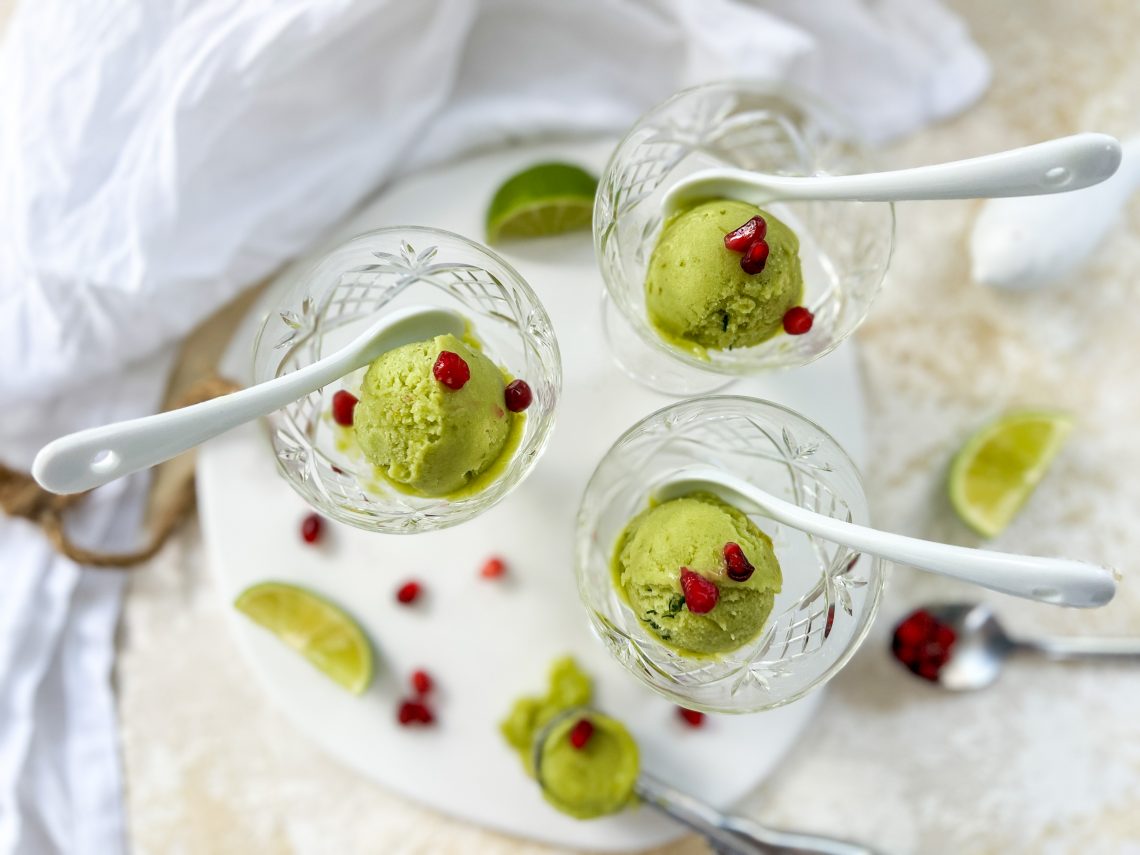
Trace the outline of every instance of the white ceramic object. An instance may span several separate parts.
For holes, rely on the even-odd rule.
[[[704,198],[732,198],[762,206],[774,200],[834,200],[891,201],[1004,197],[1066,192],[1101,183],[1115,172],[1121,161],[1121,144],[1111,136],[1095,133],[1082,133],[1002,152],[957,161],[893,171],[852,175],[784,176],[730,168],[712,168],[693,173],[676,183],[663,197],[662,206],[667,215]]]
[[[982,284],[1010,290],[1028,290],[1064,280],[1082,267],[1119,219],[1124,206],[1140,186],[1140,138],[1138,134],[1123,141],[1121,166],[1113,176],[1100,184],[1059,196],[990,200],[982,208],[975,222],[970,241],[972,279]]]
[[[39,485],[54,493],[76,493],[86,491],[163,462],[237,426],[266,415],[370,363],[388,350],[443,334],[464,335],[465,319],[454,311],[428,306],[412,306],[384,315],[348,344],[326,357],[303,368],[227,395],[183,408],[88,429],[60,437],[42,448],[35,457],[32,472]]]
[[[1113,572],[1105,568],[1073,560],[1003,553],[927,541],[862,526],[811,511],[772,495],[743,478],[709,466],[692,466],[678,472],[655,491],[656,499],[663,501],[699,491],[711,492],[739,507],[752,508],[780,523],[852,549],[925,571],[955,578],[1007,594],[1057,605],[1088,608],[1102,606],[1113,598],[1116,586]]]
[[[396,793],[466,821],[579,850],[630,850],[654,846],[682,834],[681,828],[645,809],[591,822],[574,821],[549,807],[498,734],[497,725],[516,696],[543,690],[548,666],[555,657],[572,653],[596,679],[597,706],[628,723],[641,745],[646,770],[663,780],[679,782],[712,804],[728,808],[770,775],[809,722],[822,691],[785,707],[753,716],[714,716],[700,731],[685,727],[670,704],[635,682],[591,634],[577,595],[572,567],[574,519],[579,499],[595,463],[629,425],[672,400],[633,383],[610,359],[600,325],[601,283],[588,233],[505,245],[501,252],[532,284],[552,318],[563,356],[565,375],[560,409],[548,449],[532,476],[499,505],[467,525],[411,536],[387,536],[334,525],[318,548],[302,545],[297,528],[308,508],[278,475],[267,439],[256,423],[243,426],[201,447],[198,475],[199,508],[209,560],[227,603],[249,584],[273,578],[305,585],[349,608],[375,642],[379,661],[375,683],[361,698],[348,695],[274,638],[232,610],[232,629],[251,670],[298,729],[343,762]],[[398,183],[331,239],[330,246],[353,234],[381,226],[419,222],[479,238],[485,205],[500,182],[518,169],[543,160],[571,160],[600,171],[613,144],[564,144],[503,150],[427,172]],[[779,401],[827,427],[861,466],[867,464],[861,386],[853,349],[847,345],[807,368],[739,381],[729,390]],[[408,673],[423,666],[437,678],[439,726],[419,731],[395,724],[396,700],[406,693]],[[272,287],[234,340],[223,369],[245,382],[253,332],[272,295]],[[424,582],[427,593],[412,609],[394,603],[395,587],[412,576]],[[504,556],[510,568],[506,578],[493,582],[479,578],[479,565],[491,554]]]

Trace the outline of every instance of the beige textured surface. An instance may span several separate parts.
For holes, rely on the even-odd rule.
[[[912,204],[900,210],[898,250],[888,286],[862,333],[875,455],[867,480],[879,522],[895,530],[971,544],[941,495],[944,465],[959,442],[976,423],[1010,403],[1064,406],[1080,414],[1080,427],[1048,480],[996,547],[1080,556],[1120,566],[1125,578],[1116,602],[1098,613],[1062,611],[991,596],[1012,627],[1025,631],[1132,633],[1140,623],[1140,598],[1133,556],[1140,554],[1140,445],[1133,440],[1140,413],[1136,379],[1140,254],[1140,205],[1135,201],[1091,267],[1058,291],[1012,296],[987,291],[969,282],[966,240],[977,203]],[[883,652],[890,621],[925,598],[974,595],[952,583],[898,569],[893,576],[880,625],[852,665],[832,683],[821,713],[782,771],[750,800],[749,811],[781,824],[856,836],[898,853],[1140,853],[1140,753],[1135,711],[1140,705],[1140,671],[1019,662],[992,691],[967,697],[944,696],[905,677]],[[328,760],[289,727],[253,684],[230,643],[195,531],[189,531],[149,568],[135,576],[126,611],[119,679],[131,833],[138,853],[276,852],[481,853],[511,855],[552,851],[458,824],[400,800]],[[909,140],[888,153],[887,163],[902,165],[971,154],[1081,129],[1140,131],[1140,6],[1131,1],[993,3],[988,0],[958,0],[995,65],[995,85],[986,99],[966,116]],[[704,852],[695,840],[660,849],[660,855]],[[1065,240],[1060,222],[1047,240]]]

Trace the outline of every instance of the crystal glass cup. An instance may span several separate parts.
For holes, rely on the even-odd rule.
[[[264,422],[278,467],[291,486],[321,514],[366,530],[389,533],[413,533],[449,527],[475,517],[504,499],[530,472],[549,439],[561,386],[561,363],[555,335],[544,307],[522,276],[494,252],[459,235],[430,228],[401,226],[364,233],[335,248],[310,266],[292,271],[276,307],[264,320],[254,343],[253,376],[257,383],[294,371],[336,351],[362,332],[379,314],[415,304],[452,308],[467,318],[486,354],[512,376],[527,380],[533,392],[533,402],[525,412],[524,433],[503,471],[481,491],[458,498],[425,498],[402,492],[380,478],[356,446],[350,430],[339,426],[331,419],[331,398],[341,388],[359,395],[364,368],[271,414]]]
[[[846,174],[873,170],[866,152],[852,140],[837,112],[780,82],[741,81],[709,84],[682,91],[645,114],[618,145],[602,175],[596,199],[593,225],[595,250],[606,288],[602,317],[615,360],[632,377],[662,392],[682,395],[706,392],[730,381],[731,377],[804,365],[831,351],[858,327],[867,314],[887,271],[894,240],[894,212],[891,203],[816,201],[774,202],[767,208],[798,233],[805,286],[803,303],[815,314],[809,333],[793,337],[782,333],[753,347],[708,352],[707,360],[667,343],[648,323],[644,275],[662,227],[662,195],[677,179],[702,169],[726,166],[785,175]]]
[[[611,570],[615,544],[629,520],[647,507],[655,487],[684,467],[696,464],[712,466],[746,479],[774,495],[814,511],[859,524],[869,524],[867,502],[858,471],[843,449],[820,427],[778,404],[745,397],[716,396],[688,400],[659,410],[630,428],[601,459],[584,493],[577,521],[575,565],[579,592],[594,631],[619,662],[650,688],[682,706],[709,711],[742,713],[771,709],[795,700],[827,681],[849,660],[869,630],[882,594],[883,570],[881,560],[788,528],[760,515],[749,516],[772,539],[783,577],[782,587],[760,636],[736,650],[713,657],[690,658],[667,646],[644,627],[620,593]]]

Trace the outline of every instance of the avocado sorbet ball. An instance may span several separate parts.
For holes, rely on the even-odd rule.
[[[464,488],[496,462],[508,443],[513,415],[504,408],[504,374],[487,356],[450,334],[410,344],[385,352],[370,365],[364,379],[362,393],[354,415],[354,428],[358,443],[365,456],[391,481],[427,496],[445,496]],[[458,390],[435,378],[432,368],[443,351],[459,356],[467,366],[471,375]]]
[[[770,539],[741,511],[709,493],[698,493],[661,503],[633,517],[617,541],[613,563],[614,580],[643,625],[667,645],[684,654],[699,655],[721,654],[737,649],[757,637],[765,625],[783,579]],[[688,602],[682,583],[683,570],[700,577],[705,603]],[[737,550],[752,567],[752,572],[741,582],[729,575],[728,556]]]
[[[665,339],[683,347],[717,350],[748,347],[763,343],[781,331],[784,314],[803,300],[804,282],[798,253],[800,241],[792,230],[775,216],[754,206],[733,200],[714,200],[676,214],[666,222],[651,256],[646,277],[646,302],[650,322]],[[768,258],[761,273],[747,273],[741,266],[742,254],[725,248],[724,236],[759,214],[767,224]]]

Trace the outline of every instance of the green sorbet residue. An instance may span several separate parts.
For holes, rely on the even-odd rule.
[[[587,708],[592,698],[591,680],[569,656],[552,663],[547,694],[540,696],[526,696],[517,700],[500,726],[503,737],[517,753],[528,774],[534,777],[536,752],[541,754],[541,785],[544,798],[557,809],[579,819],[588,819],[615,813],[627,807],[634,799],[634,786],[640,768],[636,743],[623,725],[614,719]],[[584,746],[576,749],[570,742],[569,733],[582,718],[590,719],[595,731]]]
[[[616,813],[629,806],[634,798],[634,790],[639,771],[639,760],[637,744],[624,726],[616,720],[593,710],[580,716],[572,714],[559,719],[548,731],[541,747],[541,780],[544,796],[548,802],[563,812],[579,819],[591,819]],[[570,742],[570,733],[583,718],[591,721],[594,731],[584,746],[577,748]]]
[[[617,540],[611,566],[615,585],[643,625],[666,645],[687,656],[700,657],[725,653],[740,648],[761,634],[783,581],[771,540],[743,512],[711,494],[699,492],[650,507],[631,519]],[[679,580],[682,566],[714,582],[720,591],[717,605],[704,615],[688,611]],[[736,582],[726,575],[723,552],[726,542],[737,543],[756,570],[745,582]]]
[[[751,347],[770,339],[782,330],[782,319],[787,310],[801,303],[804,291],[798,237],[783,221],[754,206],[732,200],[712,200],[676,214],[666,221],[650,259],[644,286],[649,322],[668,343],[707,359],[707,351]],[[766,219],[770,253],[763,272],[748,274],[740,266],[741,254],[724,247],[724,236],[758,214]]]

